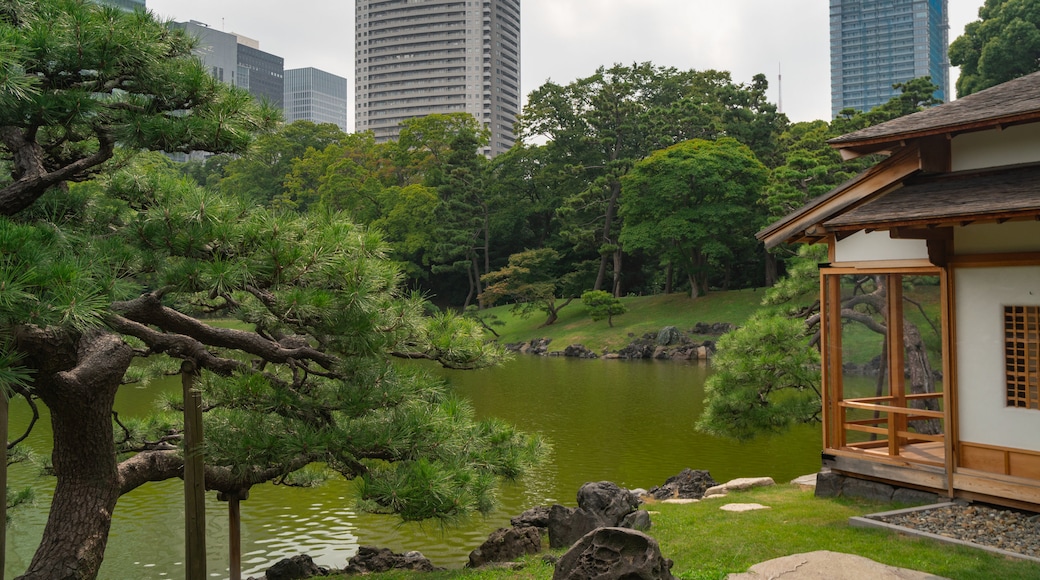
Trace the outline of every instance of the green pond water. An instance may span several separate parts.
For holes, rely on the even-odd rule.
[[[770,476],[780,482],[819,470],[820,428],[804,427],[786,435],[742,444],[702,435],[692,428],[702,406],[704,381],[710,370],[703,365],[674,362],[626,361],[595,361],[523,356],[495,369],[445,372],[463,395],[471,399],[479,416],[497,416],[528,430],[542,433],[554,444],[550,459],[519,482],[503,484],[498,495],[502,506],[486,518],[476,516],[462,526],[442,529],[435,524],[404,524],[392,517],[360,513],[355,510],[351,483],[337,479],[317,488],[303,489],[266,485],[253,487],[249,500],[242,503],[243,577],[258,574],[282,558],[306,552],[324,566],[342,567],[360,544],[387,547],[399,552],[418,550],[442,567],[461,567],[492,530],[508,525],[509,518],[534,505],[557,503],[574,506],[577,489],[585,482],[607,480],[629,488],[657,486],[686,467],[709,470],[718,482],[738,477]],[[183,483],[179,480],[145,485],[118,500],[101,579],[183,578]],[[43,530],[53,479],[36,479],[34,469],[19,465],[12,468],[12,487],[35,481],[38,491],[38,504],[16,510],[8,530],[7,577],[25,571]],[[207,499],[207,544],[209,576],[227,578],[227,504],[219,502],[211,491]],[[144,388],[124,387],[116,402],[120,416],[147,415],[160,391],[179,389],[177,380]],[[28,443],[40,453],[48,453],[49,417],[44,416]],[[11,438],[21,433],[30,418],[26,406],[12,402]]]

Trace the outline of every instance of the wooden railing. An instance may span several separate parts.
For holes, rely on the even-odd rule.
[[[916,420],[938,419],[942,421],[945,417],[944,411],[913,408],[896,405],[897,396],[886,396],[843,400],[838,403],[841,423],[844,428],[843,434],[849,431],[861,432],[884,436],[885,440],[849,444],[842,440],[842,446],[879,448],[887,442],[889,456],[898,456],[902,446],[912,442],[944,442],[944,434],[928,434],[909,430],[909,423]],[[880,416],[867,419],[847,420],[847,409],[856,409],[873,411]],[[899,402],[906,404],[916,401],[942,398],[942,393],[904,395]],[[878,427],[882,423],[886,427]]]

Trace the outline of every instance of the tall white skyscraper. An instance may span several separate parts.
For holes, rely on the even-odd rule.
[[[484,154],[493,156],[508,150],[515,141],[513,126],[520,109],[520,0],[356,0],[356,69],[355,82],[356,130],[373,131],[379,143],[397,138],[401,121],[434,113],[467,112],[491,131],[491,141]]]

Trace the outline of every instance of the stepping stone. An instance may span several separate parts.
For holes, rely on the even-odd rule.
[[[812,474],[804,475],[795,479],[790,482],[793,485],[799,486],[803,489],[815,489],[816,483],[817,473]]]
[[[771,509],[770,507],[755,503],[730,503],[719,508],[722,510],[732,512],[742,512],[766,509]]]
[[[659,503],[670,504],[678,504],[683,505],[688,504],[697,503],[701,500],[695,499],[671,498],[673,499],[669,499],[663,500]]]

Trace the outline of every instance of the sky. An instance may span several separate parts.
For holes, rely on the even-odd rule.
[[[648,62],[682,70],[727,70],[735,82],[748,83],[756,73],[766,74],[770,84],[769,96],[793,122],[830,118],[829,31],[829,3],[825,0],[521,0],[521,87],[524,97],[549,80],[561,84],[592,75],[599,66]],[[261,50],[283,57],[285,69],[315,67],[347,78],[351,129],[353,125],[353,57],[354,3],[341,0],[147,0],[147,7],[160,17],[178,21],[197,20],[217,30],[232,32],[259,41]],[[949,0],[950,42],[962,34],[965,24],[978,19],[978,9],[985,0]],[[957,77],[957,70],[951,71],[951,91]]]

